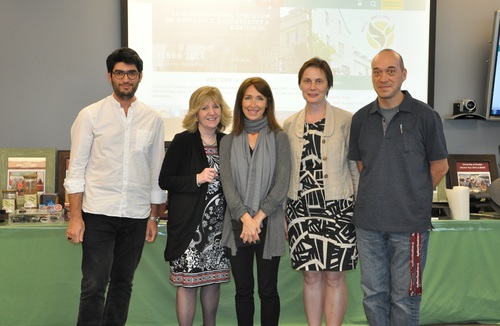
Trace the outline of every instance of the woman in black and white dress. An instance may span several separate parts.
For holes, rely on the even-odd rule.
[[[292,167],[286,214],[292,268],[304,272],[304,305],[309,326],[321,325],[324,315],[327,325],[341,325],[347,306],[347,294],[345,271],[356,268],[358,256],[357,252],[354,226],[350,222],[353,214],[354,198],[359,176],[356,163],[347,159],[351,114],[328,103],[326,97],[333,83],[333,75],[327,62],[318,58],[312,58],[304,63],[298,74],[299,85],[306,103],[305,108],[287,119],[284,124],[284,129],[288,135],[291,147]]]

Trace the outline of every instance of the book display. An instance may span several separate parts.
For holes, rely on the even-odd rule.
[[[45,224],[49,225],[60,224],[64,222],[63,212],[61,208],[58,212],[54,209],[18,209],[13,212],[9,214],[9,224],[18,225],[38,225]]]
[[[55,186],[55,175],[56,153],[56,149],[34,148],[0,148],[0,186],[2,190],[2,200],[0,209],[4,211],[5,216],[3,225],[7,224],[20,225],[49,225],[61,223],[65,220],[65,213],[62,206],[58,202],[58,198]]]

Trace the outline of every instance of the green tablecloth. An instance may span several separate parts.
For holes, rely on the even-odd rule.
[[[0,226],[0,325],[41,325],[60,326],[75,325],[79,298],[81,247],[68,242],[65,238],[65,227],[22,227]],[[435,230],[431,234],[427,265],[424,275],[421,320],[422,324],[471,322],[490,323],[500,323],[500,221],[476,220],[472,221],[434,221]],[[165,237],[163,226],[162,233],[154,244],[146,245],[141,263],[136,274],[132,299],[127,325],[177,325],[175,313],[175,288],[168,283],[168,265],[162,260]],[[282,307],[280,325],[307,325],[302,302],[302,274],[290,269],[289,257],[283,257],[280,269],[279,284]],[[362,294],[359,283],[359,270],[348,272],[349,303],[344,325],[366,325],[362,304]],[[217,325],[235,325],[234,298],[234,286],[232,282],[222,286]],[[201,308],[198,307],[195,325],[200,325]]]

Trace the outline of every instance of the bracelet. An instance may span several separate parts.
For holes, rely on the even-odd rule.
[[[196,174],[196,183],[197,187],[200,187],[201,186],[198,180],[198,174]]]
[[[150,220],[154,221],[158,224],[160,220],[160,217],[158,217],[150,216],[149,219]]]

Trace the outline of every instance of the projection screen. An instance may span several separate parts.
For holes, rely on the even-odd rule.
[[[212,0],[122,0],[125,7],[123,21],[124,44],[136,50],[144,60],[144,76],[136,96],[161,112],[166,124],[166,140],[171,140],[175,133],[182,131],[181,121],[187,111],[189,98],[192,92],[200,86],[211,85],[219,88],[228,104],[233,107],[237,88],[246,77],[261,76],[271,85],[276,103],[277,117],[282,121],[305,105],[298,86],[297,74],[303,62],[316,55],[328,61],[334,74],[334,85],[328,96],[329,103],[353,112],[375,99],[376,95],[372,88],[370,73],[371,58],[383,48],[392,48],[402,54],[409,73],[403,87],[411,92],[412,96],[428,102],[431,0]]]

